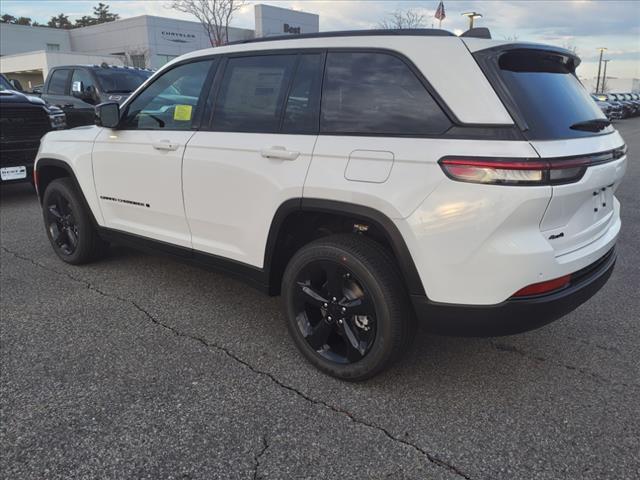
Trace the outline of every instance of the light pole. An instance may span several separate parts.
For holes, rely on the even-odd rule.
[[[610,60],[611,59],[605,59],[604,61],[603,59],[604,67],[602,82],[601,89],[600,93],[604,93],[606,83],[607,65]]]
[[[469,19],[469,29],[472,29],[474,25],[474,19],[477,18],[482,18],[482,14],[479,13],[474,11],[475,12],[467,12],[460,14],[463,16],[467,16]]]
[[[603,47],[597,48],[600,52],[598,69],[597,82],[596,88],[595,92],[598,93],[600,85],[600,78],[601,68],[603,56],[603,52],[607,50],[607,48]]]

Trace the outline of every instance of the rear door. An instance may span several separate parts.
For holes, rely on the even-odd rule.
[[[608,122],[605,116],[577,78],[574,72],[579,60],[569,52],[551,49],[516,48],[499,52],[477,52],[476,56],[507,107],[540,157],[549,160],[551,167],[552,197],[540,226],[558,255],[566,254],[595,242],[606,233],[617,217],[615,210],[619,207],[613,195],[624,174],[626,159],[623,140]]]
[[[236,55],[226,58],[215,81],[210,129],[198,131],[190,141],[185,152],[183,176],[185,209],[192,234],[194,249],[259,267],[263,266],[265,247],[271,223],[278,208],[289,199],[300,198],[317,136],[321,77],[324,56],[322,52]]]
[[[118,129],[103,128],[95,141],[93,156],[94,180],[101,208],[107,227],[172,244],[191,248],[191,236],[185,216],[182,189],[182,165],[186,144],[194,134],[195,122],[201,106],[201,93],[216,64],[214,60],[202,60],[176,66],[164,72],[145,88],[126,107]]]

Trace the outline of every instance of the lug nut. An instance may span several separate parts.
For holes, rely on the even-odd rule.
[[[337,300],[336,296],[335,298],[334,296],[332,299],[333,302],[336,302]]]
[[[342,324],[343,322],[342,318],[341,320],[340,318],[338,321],[339,324]]]
[[[323,303],[323,307],[326,308],[328,307],[328,304],[327,303]]]
[[[330,316],[328,316],[327,319],[328,321],[332,321],[332,317]]]
[[[341,308],[342,313],[345,313],[347,309],[344,307]]]

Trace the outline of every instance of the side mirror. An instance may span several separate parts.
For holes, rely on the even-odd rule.
[[[95,123],[97,126],[101,126],[109,128],[116,128],[119,122],[120,116],[119,104],[116,102],[106,102],[100,104],[95,107]]]

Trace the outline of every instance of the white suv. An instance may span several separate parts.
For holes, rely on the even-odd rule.
[[[540,326],[570,312],[593,295],[609,278],[615,262],[614,245],[620,229],[619,203],[613,195],[626,169],[626,146],[575,76],[579,59],[570,51],[547,46],[455,36],[442,30],[344,32],[252,41],[187,54],[169,63],[135,91],[125,104],[105,103],[96,108],[97,125],[50,133],[43,138],[37,161],[36,176],[48,237],[60,259],[76,265],[97,258],[110,241],[155,249],[222,270],[273,295],[282,294],[291,335],[304,356],[326,373],[352,381],[374,376],[404,352],[414,334],[415,318],[436,332],[469,335],[510,334]]]

